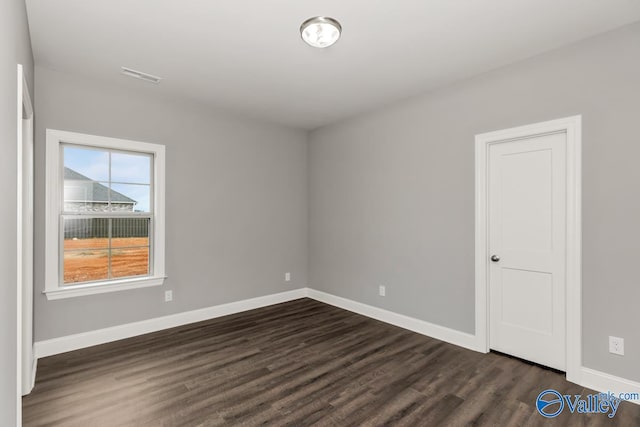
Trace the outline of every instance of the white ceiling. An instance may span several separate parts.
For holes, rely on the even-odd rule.
[[[234,112],[291,126],[310,129],[534,55],[640,20],[640,0],[324,0],[320,1],[292,0],[27,0],[32,42],[36,64],[62,71],[92,76],[126,85],[144,85],[167,96],[189,98]],[[309,47],[300,39],[299,26],[304,20],[317,14],[337,18],[343,26],[343,36],[335,46],[322,50]],[[141,81],[126,82],[119,73],[121,65],[164,77],[157,87]]]

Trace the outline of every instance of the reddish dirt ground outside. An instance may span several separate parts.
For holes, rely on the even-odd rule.
[[[64,283],[67,284],[108,279],[109,262],[108,239],[104,238],[92,238],[90,239],[65,239],[64,244],[65,253],[64,258]],[[113,238],[111,245],[111,278],[148,275],[149,261],[148,238]]]

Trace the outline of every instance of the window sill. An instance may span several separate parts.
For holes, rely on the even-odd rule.
[[[46,290],[43,292],[47,297],[48,300],[55,300],[90,295],[126,290],[163,285],[165,277],[146,277],[144,278],[136,278],[111,281],[107,283],[95,283],[64,288],[60,288],[53,290]]]

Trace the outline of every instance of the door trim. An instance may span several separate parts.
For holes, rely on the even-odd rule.
[[[24,173],[25,161],[29,162],[29,168],[33,174],[33,158],[25,159],[23,155],[25,147],[29,147],[28,153],[33,156],[33,124],[34,112],[25,75],[22,65],[18,63],[17,68],[17,213],[17,222],[16,226],[17,234],[17,277],[17,363],[16,370],[17,376],[18,416],[21,412],[21,397],[29,393],[33,389],[34,379],[33,325],[33,229],[25,235],[26,227],[33,227],[33,189],[34,181],[32,175],[29,182],[24,182]],[[30,199],[28,207],[24,209],[25,196]],[[31,272],[26,278],[23,273],[25,268]]]
[[[566,177],[567,192],[566,253],[567,257],[566,276],[566,380],[579,384],[581,380],[582,352],[581,277],[581,140],[582,117],[578,115],[570,117],[476,135],[475,141],[475,333],[477,350],[489,352],[489,314],[488,269],[489,256],[488,239],[488,178],[488,152],[490,145],[503,142],[552,133],[565,132],[567,136]]]

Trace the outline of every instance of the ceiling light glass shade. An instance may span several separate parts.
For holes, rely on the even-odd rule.
[[[342,29],[341,25],[335,19],[327,17],[315,17],[307,20],[302,24],[300,30],[302,38],[308,45],[318,48],[325,48],[334,44],[340,37]]]

